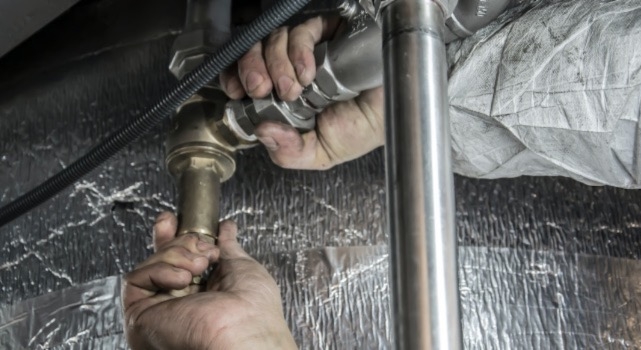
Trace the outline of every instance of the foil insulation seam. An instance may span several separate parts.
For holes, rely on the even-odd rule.
[[[459,253],[464,344],[467,349],[509,349],[602,348],[633,349],[641,347],[641,324],[638,320],[641,304],[638,286],[641,281],[641,261],[585,255],[497,248],[461,247]],[[275,277],[281,288],[287,320],[301,349],[339,349],[390,348],[393,342],[390,338],[391,327],[388,309],[389,293],[387,278],[388,262],[387,247],[383,246],[330,248],[266,255],[258,258]],[[114,276],[79,285],[12,305],[0,306],[0,345],[7,349],[64,349],[125,348],[119,296],[120,277]]]

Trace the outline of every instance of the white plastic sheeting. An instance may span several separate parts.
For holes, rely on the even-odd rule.
[[[464,41],[450,45],[448,55],[451,61],[450,95],[454,162],[455,171],[468,176],[486,178],[514,177],[523,175],[568,176],[588,184],[604,184],[627,188],[641,188],[641,64],[641,2],[634,0],[596,1],[528,1],[538,5],[524,12],[525,4]]]

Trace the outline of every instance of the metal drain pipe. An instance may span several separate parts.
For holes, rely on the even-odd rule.
[[[396,349],[461,349],[461,341],[457,273],[457,245],[454,220],[454,199],[448,110],[446,53],[443,35],[446,17],[455,6],[447,1],[413,0],[396,0],[383,9],[383,47],[386,117],[386,157],[391,260],[392,314],[395,325]]]

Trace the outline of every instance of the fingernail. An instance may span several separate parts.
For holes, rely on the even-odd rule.
[[[250,72],[247,77],[246,83],[248,91],[252,91],[256,90],[263,81],[263,77],[259,74],[255,72]]]
[[[264,137],[259,137],[259,141],[269,150],[272,151],[276,151],[278,148],[278,144],[272,137],[266,136]]]
[[[205,251],[210,250],[214,248],[214,245],[211,244],[207,242],[201,241],[200,240],[197,244],[197,248],[201,251]]]
[[[278,83],[279,93],[282,95],[288,92],[291,88],[293,84],[294,83],[292,79],[286,76],[283,76],[279,78]]]
[[[303,64],[297,64],[295,67],[296,72],[298,77],[299,77],[299,80],[303,79],[303,76],[306,71],[305,65]]]

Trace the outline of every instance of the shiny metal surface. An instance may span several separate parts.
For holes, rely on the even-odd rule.
[[[392,289],[393,295],[392,308],[397,349],[461,349],[461,344],[457,275],[456,242],[453,178],[451,163],[447,87],[447,63],[443,38],[444,19],[442,9],[436,2],[417,0],[398,0],[383,9],[383,48],[385,83],[388,211],[389,215]]]
[[[255,141],[254,128],[263,121],[274,121],[284,123],[294,127],[303,132],[315,128],[315,115],[331,103],[352,99],[362,91],[380,86],[382,82],[382,68],[381,35],[380,27],[371,15],[354,2],[351,7],[355,10],[349,14],[342,31],[332,40],[317,45],[314,51],[317,68],[315,80],[305,89],[300,97],[293,102],[280,101],[273,93],[262,99],[249,99],[229,102],[226,114],[230,127],[240,138],[250,142]]]
[[[226,98],[222,92],[209,88],[201,91],[180,108],[172,119],[172,126],[165,143],[167,169],[174,178],[177,188],[177,212],[179,223],[178,234],[196,233],[216,237],[220,211],[220,184],[228,179],[234,174],[236,167],[234,153],[243,140],[236,139],[223,120],[224,109]]]
[[[200,162],[205,163],[207,160],[191,157],[187,160],[192,164],[175,175],[177,190],[177,211],[179,223],[178,235],[193,233],[208,235],[212,237],[216,237],[220,213],[220,186],[221,180],[219,171],[215,167],[216,161],[210,161],[205,166],[200,166]]]
[[[462,292],[462,317],[465,349],[531,350],[550,349],[641,349],[641,325],[638,321],[641,304],[637,286],[641,277],[640,261],[601,256],[506,248],[462,247],[458,249]],[[386,246],[353,247],[331,247],[265,254],[257,257],[276,279],[282,293],[286,318],[300,349],[392,349],[392,320],[389,313],[388,253]],[[0,305],[0,343],[3,349],[126,349],[120,301],[120,277],[114,275],[8,305]]]
[[[446,26],[444,34],[444,38],[446,43],[463,38],[468,37],[494,20],[510,6],[512,6],[519,0],[458,0],[458,3],[451,16],[446,19]]]
[[[272,92],[267,97],[259,99],[255,99],[233,100],[228,102],[225,113],[225,119],[231,122],[228,124],[237,137],[249,143],[257,141],[254,134],[255,127],[265,121],[270,121],[277,122],[289,125],[297,129],[302,132],[308,131],[313,129],[315,125],[315,115],[323,109],[316,108],[309,104],[304,96],[299,96],[295,101],[282,101]]]
[[[357,14],[348,19],[337,37],[326,43],[318,45],[315,49],[315,54],[317,66],[316,81],[320,90],[330,97],[333,101],[346,100],[350,99],[362,91],[374,88],[382,85],[382,64],[381,30],[375,19],[370,14],[363,10],[359,10]]]
[[[179,79],[202,63],[203,63],[207,55],[213,54],[217,48],[225,43],[229,38],[231,34],[231,13],[232,7],[231,0],[186,0],[186,13],[185,26],[182,33],[176,38],[172,50],[172,58],[168,69]]]

